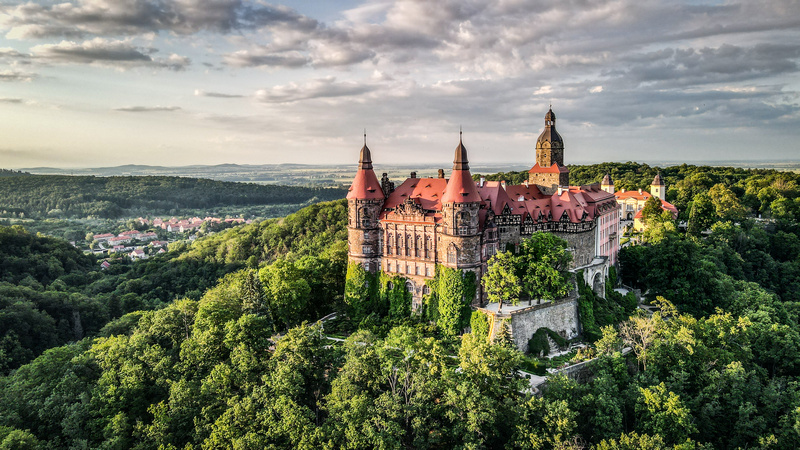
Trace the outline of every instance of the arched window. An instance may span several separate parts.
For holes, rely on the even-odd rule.
[[[414,285],[411,281],[407,281],[405,286],[407,291],[411,293],[415,292],[414,291]]]
[[[424,285],[422,289],[422,295],[428,295],[430,292],[430,290],[427,285]]]
[[[426,236],[425,239],[425,258],[431,259],[432,255],[432,241],[431,236]]]
[[[416,235],[415,238],[415,257],[420,257],[422,254],[421,248],[422,246],[422,240],[420,235]]]
[[[454,245],[456,244],[451,243],[447,251],[447,262],[451,264],[456,264],[458,259],[458,248]]]
[[[406,235],[405,248],[405,255],[407,256],[411,256],[411,249],[413,248],[412,237],[411,235]]]

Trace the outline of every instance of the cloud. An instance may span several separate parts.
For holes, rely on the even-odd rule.
[[[256,99],[265,103],[290,103],[314,99],[340,97],[346,97],[359,95],[376,90],[376,86],[362,83],[350,82],[337,82],[335,77],[328,77],[310,81],[304,84],[291,83],[287,85],[278,86],[268,89],[258,90],[255,94]]]
[[[311,58],[297,51],[281,52],[274,52],[265,47],[248,50],[241,50],[230,54],[224,55],[223,60],[226,65],[237,67],[256,67],[261,66],[291,68],[296,68],[311,64]]]
[[[10,70],[0,70],[0,81],[9,82],[29,82],[38,77],[38,75],[34,73],[29,73],[21,72]]]
[[[214,92],[209,92],[197,89],[193,92],[195,96],[205,97],[224,98],[240,98],[245,96],[236,94],[229,94]]]
[[[20,98],[6,98],[0,97],[0,103],[19,104],[23,104],[24,100]]]
[[[3,7],[5,25],[10,29],[6,36],[10,39],[30,39],[50,37],[81,37],[87,34],[101,36],[137,35],[144,33],[165,31],[181,35],[186,35],[206,31],[226,33],[238,30],[256,29],[267,26],[285,26],[300,30],[313,29],[318,25],[316,21],[299,14],[288,7],[241,0],[74,0],[50,5],[30,2],[13,6]]]
[[[181,70],[190,64],[190,59],[176,54],[171,55],[165,58],[155,58],[151,55],[158,51],[153,48],[137,47],[128,40],[110,40],[102,38],[95,38],[81,43],[70,41],[62,41],[57,44],[43,44],[32,47],[31,52],[37,60],[50,63],[96,64],[121,68],[141,66],[174,70]]]
[[[177,106],[129,106],[125,107],[114,108],[114,111],[127,112],[172,112],[181,110],[181,108]]]

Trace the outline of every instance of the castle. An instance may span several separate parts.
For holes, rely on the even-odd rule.
[[[564,164],[564,143],[556,128],[556,118],[551,108],[545,116],[545,126],[536,143],[536,158],[527,182],[521,185],[508,185],[504,182],[474,182],[470,172],[467,150],[460,138],[449,179],[440,170],[437,178],[419,178],[414,173],[396,188],[385,172],[380,182],[373,170],[371,152],[365,143],[360,153],[358,170],[347,195],[349,261],[361,264],[368,271],[403,275],[417,307],[428,290],[424,282],[434,276],[436,264],[475,272],[478,278],[487,271],[487,261],[496,253],[539,231],[552,233],[567,241],[573,256],[573,268],[584,269],[585,280],[601,293],[609,265],[615,265],[619,248],[619,207],[614,195],[602,189],[600,183],[582,186],[569,186],[569,170]],[[480,287],[473,304],[481,305],[484,297]]]

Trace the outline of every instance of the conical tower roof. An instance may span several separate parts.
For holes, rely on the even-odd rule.
[[[460,136],[458,147],[457,145],[455,152],[453,170],[442,197],[442,203],[461,203],[480,202],[481,198],[478,192],[477,187],[470,173],[467,155],[467,151]]]
[[[365,142],[360,152],[358,170],[346,197],[348,199],[370,200],[386,198],[377,177],[374,172],[371,157],[371,153],[366,144],[366,135]]]

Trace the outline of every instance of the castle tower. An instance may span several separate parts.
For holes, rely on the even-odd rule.
[[[479,220],[478,216],[481,200],[477,187],[470,174],[467,156],[467,151],[461,139],[455,151],[453,171],[441,198],[442,206],[441,241],[438,247],[439,253],[438,260],[447,267],[479,271],[481,264]]]
[[[615,192],[613,180],[611,179],[610,174],[606,173],[601,182],[601,190],[611,194],[614,194]]]
[[[651,184],[650,192],[653,196],[658,198],[662,200],[666,200],[666,193],[665,184],[659,172],[654,178]]]
[[[371,158],[371,153],[366,144],[366,134],[365,141],[360,153],[359,164],[357,173],[346,197],[348,202],[348,261],[360,263],[368,271],[374,273],[380,269],[381,247],[381,234],[379,220],[379,215],[383,207],[385,196],[384,192],[373,170]]]
[[[558,187],[567,187],[569,183],[569,171],[564,165],[564,147],[563,140],[556,130],[555,123],[556,118],[551,108],[545,115],[545,126],[536,143],[536,163],[529,172],[529,184],[536,184],[544,194],[551,194],[556,192]]]

